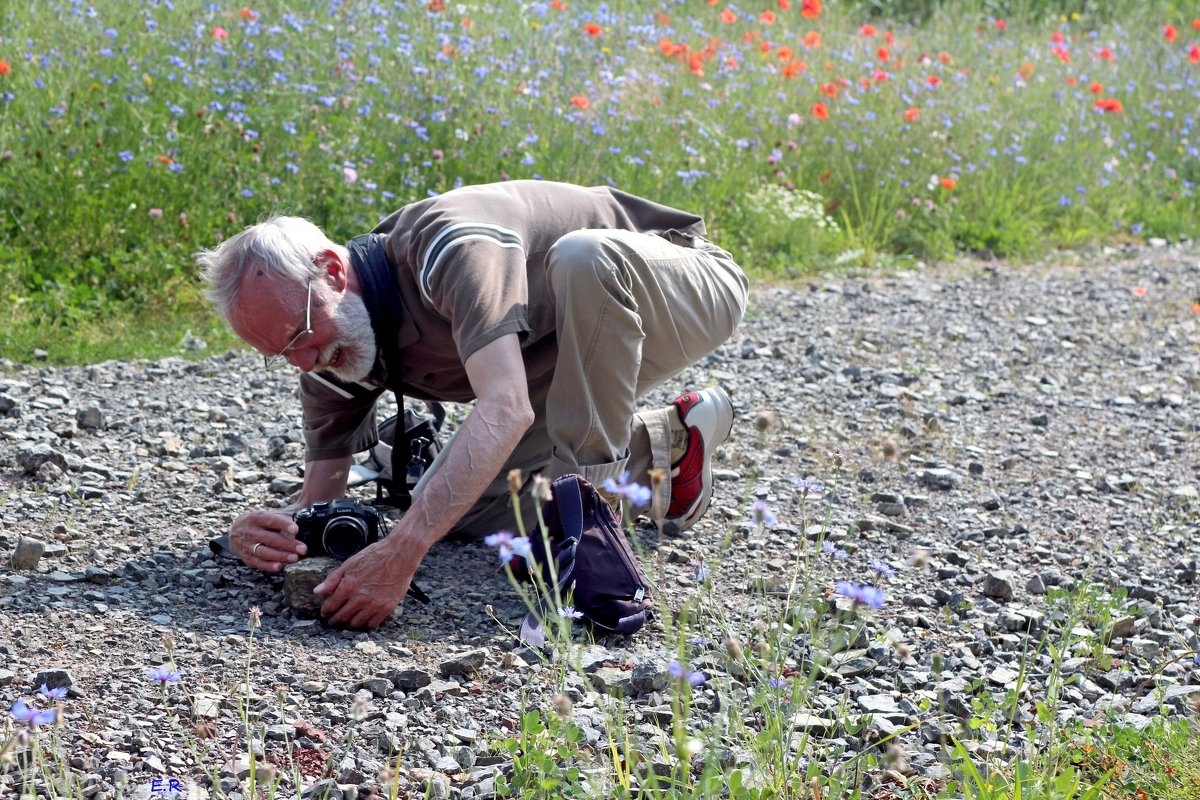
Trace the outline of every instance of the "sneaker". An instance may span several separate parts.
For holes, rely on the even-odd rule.
[[[712,476],[711,465],[712,453],[727,439],[732,427],[734,412],[732,403],[726,392],[718,386],[699,392],[687,392],[672,401],[687,431],[687,444],[684,453],[671,469],[671,495],[666,522],[672,523],[681,531],[689,529],[707,512],[712,496]]]

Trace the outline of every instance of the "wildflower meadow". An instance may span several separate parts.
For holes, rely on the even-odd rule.
[[[714,237],[760,274],[785,276],[823,268],[942,258],[961,253],[1019,257],[1086,243],[1195,235],[1200,161],[1195,129],[1200,75],[1200,9],[1178,4],[929,3],[868,3],[772,0],[749,5],[701,0],[660,2],[312,2],[243,6],[185,0],[70,1],[6,5],[0,13],[0,290],[9,324],[0,336],[0,353],[27,358],[36,347],[59,361],[177,351],[185,329],[228,342],[201,301],[191,254],[275,210],[307,216],[344,240],[364,231],[400,204],[464,184],[526,177],[613,186],[705,214]]]

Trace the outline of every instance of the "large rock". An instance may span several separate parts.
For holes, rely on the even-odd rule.
[[[313,589],[343,562],[327,557],[314,557],[302,559],[285,567],[285,592],[289,602],[294,609],[315,612],[319,610],[325,598],[314,594]]]
[[[45,550],[44,543],[29,537],[20,537],[10,559],[10,566],[15,571],[29,571],[36,570]]]
[[[467,676],[479,671],[485,663],[487,651],[483,649],[477,649],[453,656],[439,665],[439,673],[442,677],[447,678],[456,675],[462,675]]]

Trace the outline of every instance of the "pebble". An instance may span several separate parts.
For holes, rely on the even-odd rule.
[[[10,558],[10,567],[15,571],[36,571],[45,550],[45,546],[42,542],[27,536],[23,536],[18,539],[17,544]]]

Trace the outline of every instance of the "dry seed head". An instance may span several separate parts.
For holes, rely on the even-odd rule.
[[[513,493],[519,493],[523,484],[523,472],[518,468],[512,468],[507,474],[507,479],[509,491]]]
[[[756,430],[764,433],[774,429],[778,422],[777,417],[773,411],[765,410],[757,413],[753,423]]]
[[[573,703],[569,697],[562,693],[557,693],[552,700],[552,705],[553,709],[558,716],[566,719],[571,717],[573,709]]]

